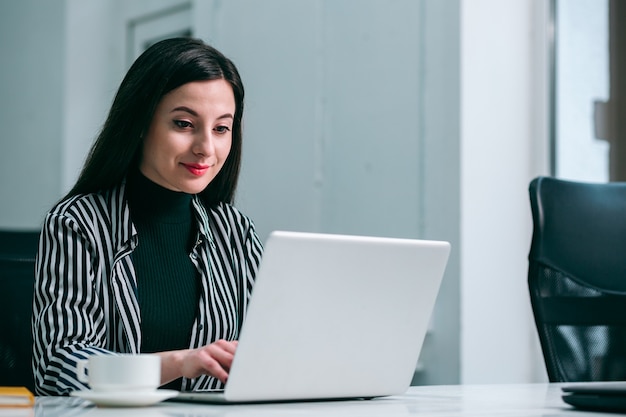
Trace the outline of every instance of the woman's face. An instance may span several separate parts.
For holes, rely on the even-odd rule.
[[[144,140],[140,170],[147,178],[168,189],[193,194],[201,193],[218,174],[229,154],[232,142],[232,130],[236,106],[232,88],[226,80],[215,80],[190,82],[179,87],[166,94],[158,105]]]

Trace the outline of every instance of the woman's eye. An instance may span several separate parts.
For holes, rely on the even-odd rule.
[[[218,126],[214,129],[219,133],[226,133],[231,130],[228,126]]]
[[[177,127],[182,128],[188,128],[192,127],[192,124],[190,122],[182,120],[174,120],[174,123]]]

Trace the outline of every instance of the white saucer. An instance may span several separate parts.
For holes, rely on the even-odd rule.
[[[132,391],[101,391],[84,390],[80,391],[73,391],[70,395],[88,400],[100,406],[113,407],[132,407],[153,405],[166,399],[177,396],[179,392],[174,390]]]

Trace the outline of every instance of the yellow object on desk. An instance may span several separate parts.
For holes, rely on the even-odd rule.
[[[0,386],[0,407],[32,407],[35,401],[35,397],[27,388],[18,386]]]

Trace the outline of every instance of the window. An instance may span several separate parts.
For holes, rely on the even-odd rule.
[[[587,181],[626,181],[626,117],[622,117],[626,89],[620,85],[626,59],[624,34],[620,35],[626,13],[626,2],[618,0],[553,0],[553,20],[555,31],[553,50],[552,140],[553,146],[552,162],[554,175],[562,178]]]

